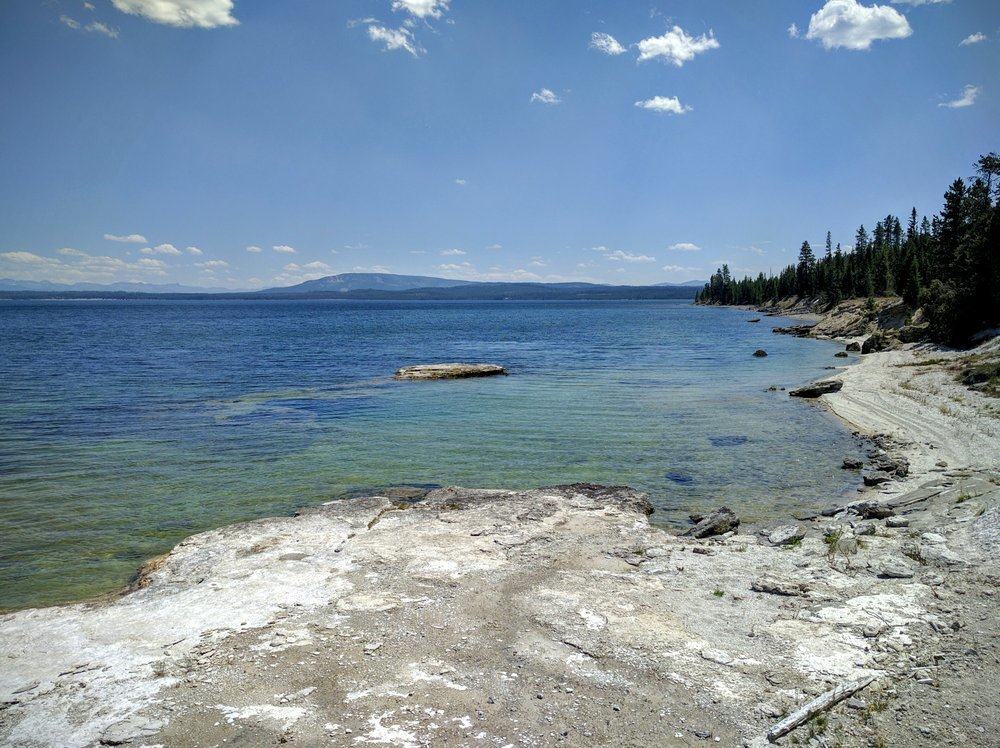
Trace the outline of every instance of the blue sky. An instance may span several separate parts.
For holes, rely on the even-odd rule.
[[[101,282],[132,280],[237,287],[282,285],[337,272],[377,270],[476,279],[570,280],[644,284],[706,277],[723,259],[739,271],[777,270],[792,258],[803,238],[821,246],[827,229],[847,247],[857,226],[889,213],[935,212],[949,180],[970,173],[978,154],[999,148],[1000,2],[971,0],[864,3],[855,0],[626,2],[517,0],[294,0],[6,0],[0,8],[0,162],[0,277]]]

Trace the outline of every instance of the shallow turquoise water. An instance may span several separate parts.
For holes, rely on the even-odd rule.
[[[747,325],[748,313],[677,302],[164,302],[0,302],[0,607],[49,604],[119,588],[143,559],[164,551],[190,533],[246,519],[283,513],[366,488],[402,484],[526,487],[581,481],[624,483],[649,491],[661,523],[679,522],[689,512],[725,502],[746,516],[765,517],[829,503],[831,495],[853,486],[839,461],[859,449],[847,430],[817,407],[763,390],[771,384],[790,386],[823,375],[839,345],[771,334],[780,318]],[[390,374],[401,365],[451,360],[503,363],[510,377],[435,382],[395,382]],[[758,346],[769,350],[768,358],[751,358]]]

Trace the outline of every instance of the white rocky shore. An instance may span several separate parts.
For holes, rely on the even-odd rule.
[[[873,683],[777,742],[821,746],[1000,746],[998,589],[1000,525],[1000,451],[995,404],[931,371],[897,365],[926,354],[908,350],[872,354],[841,374],[844,388],[819,400],[877,440],[876,461],[909,474],[863,492],[853,507],[765,527],[741,527],[707,538],[681,537],[650,525],[646,497],[629,489],[579,485],[515,492],[448,488],[408,502],[387,495],[333,503],[289,518],[266,519],[195,535],[146,566],[132,592],[109,601],[16,612],[0,618],[0,743],[13,746],[432,745],[763,745],[766,732],[784,716],[840,684],[875,675]]]

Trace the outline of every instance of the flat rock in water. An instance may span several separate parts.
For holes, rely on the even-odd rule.
[[[816,398],[822,395],[838,392],[843,386],[843,381],[835,379],[818,381],[790,391],[789,395],[793,397],[810,398]]]
[[[418,365],[401,368],[395,372],[394,378],[402,380],[426,380],[477,377],[504,375],[508,373],[504,367],[494,364],[445,363],[441,364]]]

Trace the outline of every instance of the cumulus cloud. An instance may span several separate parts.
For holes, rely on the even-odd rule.
[[[973,105],[981,91],[981,88],[970,84],[965,86],[961,95],[957,98],[953,100],[941,103],[937,106],[949,108],[965,108]]]
[[[980,32],[976,32],[964,38],[959,44],[961,46],[968,46],[983,42],[987,39],[986,35]]]
[[[117,38],[119,34],[118,30],[112,28],[102,22],[96,21],[83,25],[72,17],[65,15],[60,15],[59,20],[66,26],[72,29],[101,34],[113,38]]]
[[[140,250],[140,253],[145,255],[162,254],[175,256],[181,254],[181,251],[179,250],[171,244],[161,244],[154,247],[147,247]]]
[[[913,6],[919,6],[931,4],[943,4],[950,3],[952,0],[891,0],[893,4],[901,4]]]
[[[680,27],[675,25],[667,32],[661,36],[651,37],[640,41],[637,45],[640,53],[639,61],[643,61],[660,58],[679,67],[691,60],[697,55],[720,47],[711,29],[707,35],[703,34],[697,37],[690,36]]]
[[[460,256],[467,255],[465,251],[459,248],[452,248],[443,250],[439,254],[442,256]]]
[[[618,262],[655,262],[656,258],[647,255],[639,254],[635,254],[620,250],[613,250],[605,246],[592,247],[593,251],[600,253],[608,260]]]
[[[367,27],[368,36],[371,40],[382,44],[385,51],[403,50],[416,57],[423,51],[417,45],[411,32],[406,28],[393,29],[382,25],[372,24]]]
[[[669,246],[668,250],[689,252],[696,251],[700,251],[701,248],[696,244],[689,242],[680,242]]]
[[[195,256],[199,256],[203,255],[203,251],[199,248],[194,246],[190,246],[186,248],[187,253]]]
[[[551,90],[547,88],[543,88],[532,94],[530,100],[532,103],[536,102],[549,105],[555,105],[561,103],[561,99]]]
[[[232,16],[234,0],[112,0],[113,5],[119,10],[125,13],[142,17],[153,22],[178,27],[186,27],[211,28],[238,25],[238,20]]]
[[[213,270],[217,268],[229,268],[229,263],[222,260],[209,260],[207,261],[195,263],[195,266],[207,270]]]
[[[667,97],[658,95],[648,99],[635,102],[635,106],[644,109],[664,113],[676,114],[680,115],[692,111],[692,107],[686,105],[682,105],[677,97]]]
[[[272,247],[273,251],[277,253],[290,254],[295,254],[296,250],[292,247],[287,245],[276,245]]]
[[[909,37],[913,32],[905,16],[889,6],[866,6],[855,0],[828,0],[824,6],[811,16],[806,38],[812,40],[819,40],[826,49],[843,48],[854,50],[868,50],[874,41]]]
[[[699,268],[692,267],[688,267],[676,265],[666,265],[662,267],[662,271],[669,272],[682,272],[686,271],[690,272],[697,271]]]
[[[244,249],[249,253],[261,253],[262,251],[261,247],[254,245],[249,245]]]
[[[450,0],[393,0],[391,7],[393,11],[404,11],[415,17],[423,19],[430,18],[440,18],[449,8],[449,4]]]
[[[279,283],[298,283],[323,277],[333,273],[333,268],[327,264],[320,261],[314,261],[304,264],[290,263],[284,266],[282,272],[275,276],[273,280]]]
[[[529,266],[536,267],[543,267],[547,266],[547,262],[543,258],[539,256],[535,256],[531,258]]]
[[[617,41],[614,37],[609,34],[600,32],[594,32],[591,37],[590,48],[595,49],[607,55],[616,56],[626,52],[626,48]]]
[[[116,235],[107,233],[102,236],[105,240],[124,243],[147,243],[147,239],[142,235],[138,234],[120,235]]]
[[[469,262],[449,263],[438,265],[435,269],[446,277],[463,280],[474,280],[496,282],[537,282],[543,280],[542,276],[527,270],[520,268],[510,271],[505,271],[495,266],[489,268],[486,272],[482,272]]]
[[[464,186],[467,184],[467,180],[463,178],[456,178],[455,180],[454,178],[454,183],[459,186]]]
[[[145,257],[134,262],[128,262],[120,258],[108,256],[94,256],[82,251],[69,247],[56,250],[61,257],[49,257],[26,251],[13,251],[0,253],[0,274],[21,280],[45,280],[64,283],[83,282],[107,282],[129,280],[139,280],[166,275],[166,264],[160,260]]]
[[[794,38],[799,38],[799,30],[796,23],[792,22],[789,26],[787,30],[789,37]]]

